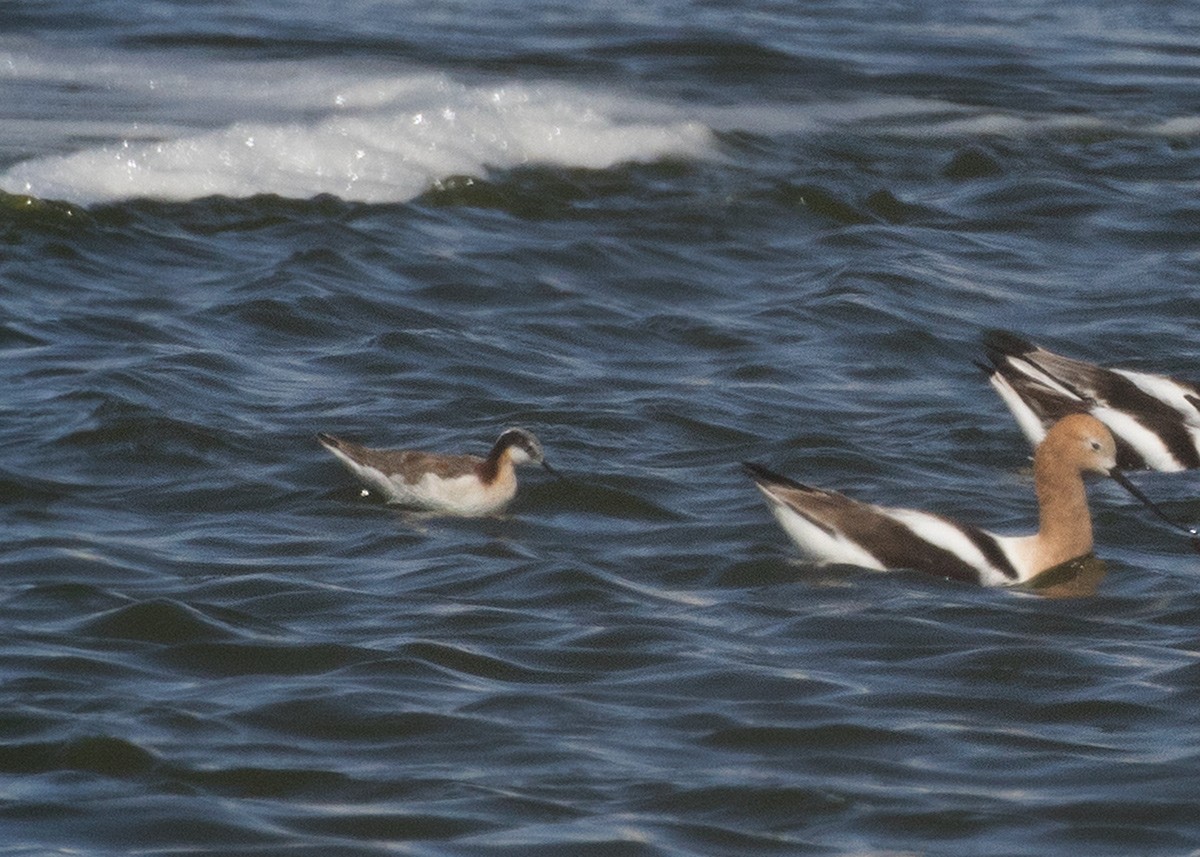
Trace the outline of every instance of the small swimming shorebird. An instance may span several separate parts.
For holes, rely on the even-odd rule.
[[[486,457],[471,455],[450,455],[411,450],[373,449],[323,433],[317,434],[317,440],[346,466],[368,489],[376,491],[389,502],[427,510],[466,516],[481,516],[501,511],[513,498],[517,489],[516,466],[528,463],[539,463],[549,472],[557,474],[545,460],[541,445],[533,434],[523,429],[509,428],[501,434]]]
[[[992,331],[985,335],[984,346],[991,365],[980,365],[1032,444],[1037,445],[1049,426],[1069,413],[1090,413],[1108,426],[1116,441],[1118,466],[1123,469],[1150,469],[1171,472],[1200,467],[1200,387],[1158,375],[1120,369],[1110,369],[1058,355],[1004,331]]]
[[[781,526],[809,559],[824,563],[850,564],[879,571],[909,569],[984,585],[1013,584],[1028,581],[1045,571],[1092,552],[1093,532],[1083,480],[1086,471],[1110,475],[1161,516],[1161,512],[1116,470],[1116,448],[1112,434],[1100,421],[1086,414],[1074,414],[1051,426],[1034,457],[1035,489],[1039,505],[1040,526],[1036,534],[1021,536],[998,535],[924,511],[881,507],[792,481],[754,463],[745,464]]]

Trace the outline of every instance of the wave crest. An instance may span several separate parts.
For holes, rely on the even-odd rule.
[[[533,162],[601,170],[622,162],[647,162],[669,157],[700,157],[712,147],[712,132],[699,122],[681,120],[671,109],[559,85],[469,86],[438,73],[385,78],[325,80],[303,77],[281,85],[275,112],[301,114],[279,121],[241,120],[199,133],[159,127],[154,139],[127,138],[118,143],[20,162],[0,176],[0,187],[8,192],[92,204],[137,197],[179,201],[211,196],[244,197],[267,194],[300,199],[328,193],[348,200],[373,203],[402,202],[419,195],[447,176],[474,175]],[[245,82],[246,106],[261,105],[262,80]],[[307,103],[293,89],[308,86],[314,103]]]

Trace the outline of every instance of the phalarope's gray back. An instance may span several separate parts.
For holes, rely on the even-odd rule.
[[[1032,444],[1039,444],[1049,426],[1069,413],[1089,413],[1106,424],[1116,439],[1118,466],[1124,469],[1182,470],[1200,467],[1200,387],[1154,374],[1118,369],[1111,369],[1058,355],[1005,331],[991,331],[985,337],[984,346],[991,365],[980,365]]]
[[[317,440],[346,466],[368,489],[376,491],[389,502],[428,510],[468,516],[487,515],[501,510],[514,498],[517,489],[516,466],[527,463],[541,464],[548,472],[556,473],[545,460],[541,444],[533,434],[521,428],[509,428],[501,434],[486,457],[460,454],[449,455],[413,450],[373,449],[323,433],[317,434]]]
[[[1093,551],[1093,531],[1083,480],[1085,471],[1112,476],[1157,513],[1163,515],[1117,469],[1114,437],[1100,421],[1087,414],[1068,415],[1049,429],[1034,456],[1035,488],[1039,506],[1040,527],[1035,534],[1023,536],[998,535],[927,512],[880,507],[792,481],[756,464],[745,464],[781,526],[807,557],[817,562],[851,564],[874,570],[910,569],[986,585],[1012,584],[1027,581],[1048,570]]]

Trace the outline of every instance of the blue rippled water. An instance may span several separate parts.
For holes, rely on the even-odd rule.
[[[754,458],[810,482],[1016,531],[1035,523],[1027,446],[974,365],[984,329],[1008,328],[1078,357],[1195,378],[1200,327],[1200,14],[1192,3],[741,3],[197,3],[0,3],[0,750],[0,854],[505,855],[1179,855],[1200,853],[1200,568],[1184,542],[1109,484],[1092,485],[1098,557],[1039,589],[986,590],[912,574],[884,575],[801,563],[736,464]],[[366,499],[312,436],[321,429],[381,445],[481,452],[512,423],[535,430],[564,481],[523,470],[521,494],[505,516],[467,520],[413,516]],[[1140,474],[1137,482],[1179,520],[1200,520],[1195,474]]]

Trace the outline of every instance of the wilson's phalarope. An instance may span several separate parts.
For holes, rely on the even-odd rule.
[[[1007,332],[993,331],[985,335],[984,346],[992,366],[980,365],[1032,444],[1039,443],[1050,425],[1069,413],[1090,413],[1108,426],[1116,441],[1118,466],[1124,469],[1151,469],[1170,472],[1200,467],[1200,387],[1154,374],[1107,368],[1058,355]]]
[[[527,463],[541,464],[548,472],[558,474],[545,462],[542,446],[533,434],[523,429],[509,428],[501,434],[486,457],[471,455],[448,455],[412,450],[393,450],[373,449],[323,433],[317,434],[317,440],[336,457],[369,489],[376,491],[389,502],[428,510],[467,516],[487,515],[501,510],[514,498],[517,489],[516,466]]]
[[[1167,520],[1116,468],[1116,446],[1111,432],[1098,420],[1086,414],[1069,415],[1051,427],[1034,455],[1035,488],[1039,506],[1040,527],[1035,534],[1023,536],[998,535],[930,513],[907,509],[886,508],[853,500],[841,494],[800,484],[756,464],[745,464],[783,529],[809,559],[824,563],[850,564],[874,570],[909,569],[985,585],[1018,584],[1071,560],[1091,554],[1094,536],[1083,480],[1085,471],[1110,475]]]

